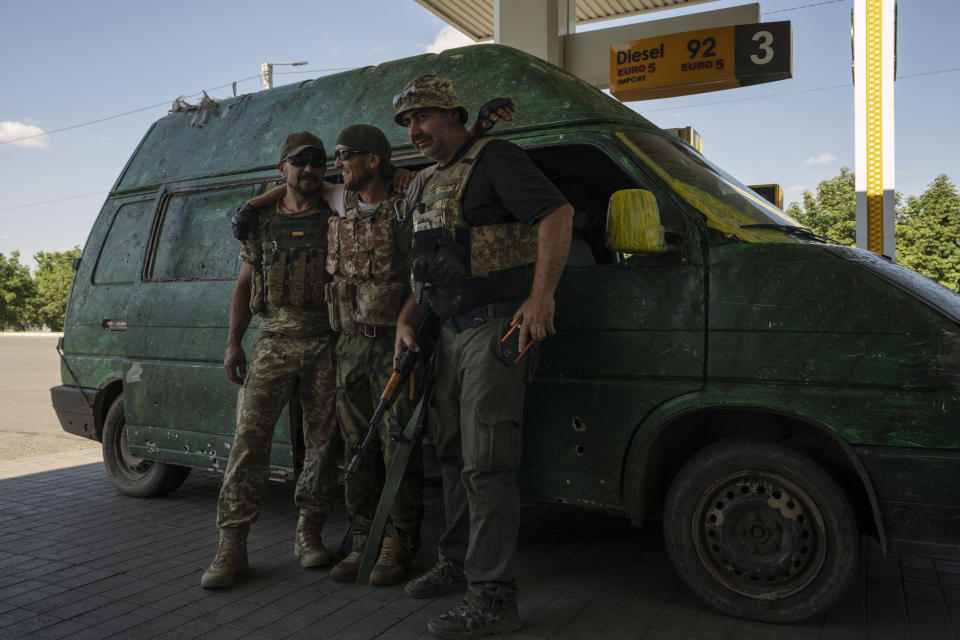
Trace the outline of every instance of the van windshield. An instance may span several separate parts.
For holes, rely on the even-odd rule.
[[[749,242],[792,242],[815,239],[801,224],[736,180],[670,135],[635,131],[618,132],[617,137],[637,156],[641,163],[654,172],[682,198],[705,216],[708,227],[718,230],[726,236]]]

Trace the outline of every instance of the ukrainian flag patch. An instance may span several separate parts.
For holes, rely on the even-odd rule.
[[[302,228],[296,228],[292,230],[291,235],[295,237],[305,236],[304,229]]]

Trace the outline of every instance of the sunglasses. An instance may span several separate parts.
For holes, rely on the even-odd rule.
[[[415,95],[420,94],[415,86],[411,86],[406,88],[399,93],[394,96],[392,104],[396,107],[399,101],[404,98]]]
[[[340,148],[333,151],[334,158],[338,159],[342,162],[346,161],[356,155],[366,154],[371,152],[366,151],[348,148]]]
[[[286,158],[286,161],[295,167],[301,168],[309,164],[316,168],[323,167],[326,165],[326,158],[322,156],[295,156]]]

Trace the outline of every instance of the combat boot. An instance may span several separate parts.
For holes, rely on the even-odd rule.
[[[221,529],[217,554],[211,564],[204,572],[201,579],[201,588],[222,588],[234,585],[236,575],[241,575],[248,570],[247,545],[247,530]]]
[[[384,537],[380,553],[376,563],[371,572],[368,584],[378,586],[385,586],[397,584],[406,577],[409,561],[409,555],[403,543],[395,538]]]
[[[499,599],[484,597],[474,597],[469,595],[457,607],[429,620],[427,627],[430,632],[436,636],[448,640],[466,640],[483,637],[487,635],[511,633],[519,630],[522,625],[515,601],[506,602]]]
[[[359,551],[353,551],[330,570],[330,576],[334,581],[348,583],[355,582],[358,575],[363,553]]]
[[[406,594],[413,598],[435,598],[459,589],[465,589],[466,583],[463,568],[448,560],[439,560],[428,572],[408,582],[404,589]]]
[[[324,546],[321,533],[323,525],[319,526],[302,514],[298,521],[295,539],[295,555],[300,558],[300,563],[303,568],[324,567],[332,563],[332,554]]]

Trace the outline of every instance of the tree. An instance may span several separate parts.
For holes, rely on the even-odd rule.
[[[945,174],[941,174],[930,183],[926,191],[918,197],[909,196],[904,213],[899,217],[897,231],[897,262],[917,271],[956,291],[960,277],[960,194]]]
[[[13,251],[8,259],[0,252],[0,330],[9,325],[16,325],[20,330],[24,329],[36,295],[36,286],[30,275],[28,267],[20,264],[19,259],[20,255],[18,251]]]
[[[856,229],[855,175],[849,168],[843,167],[839,175],[829,180],[822,181],[818,184],[816,197],[809,191],[803,192],[803,209],[796,203],[791,203],[786,212],[816,233],[830,238],[840,243],[850,246],[855,245]]]
[[[52,331],[59,331],[63,329],[66,307],[73,276],[73,260],[80,257],[81,251],[78,245],[74,249],[64,252],[38,252],[33,256],[38,265],[34,278],[36,289],[36,297],[29,316],[32,323],[49,327]]]

